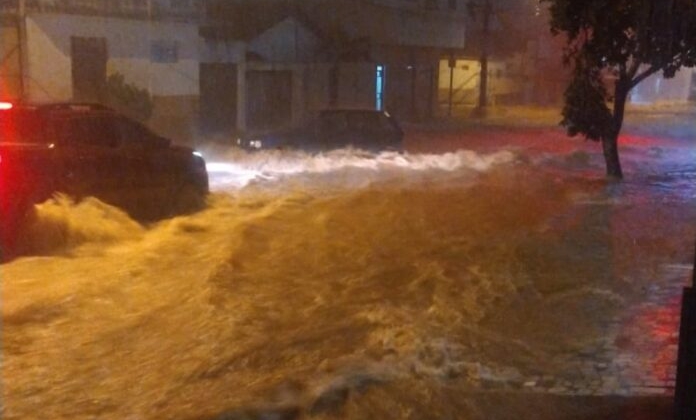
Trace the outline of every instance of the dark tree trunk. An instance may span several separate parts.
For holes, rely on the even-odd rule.
[[[621,180],[623,176],[618,150],[618,132],[617,135],[609,138],[604,138],[602,141],[603,150],[606,166],[607,177],[611,179]]]
[[[619,156],[618,145],[618,140],[622,127],[624,118],[625,108],[630,87],[630,80],[627,76],[623,76],[617,82],[615,93],[613,114],[612,118],[613,126],[610,135],[602,139],[603,152],[605,160],[607,176],[612,179],[619,180],[623,179],[623,174]]]

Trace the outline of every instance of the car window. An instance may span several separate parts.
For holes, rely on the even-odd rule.
[[[371,112],[352,112],[348,114],[348,123],[350,128],[356,130],[364,130],[368,129],[370,130],[374,129],[379,128],[379,123],[378,114]]]
[[[119,118],[118,124],[119,130],[120,135],[123,142],[126,147],[142,147],[142,139],[148,135],[145,128],[133,121],[129,120],[125,118]]]
[[[124,117],[119,117],[118,124],[121,140],[126,148],[147,149],[160,148],[166,145],[167,141],[161,138],[152,132],[148,128],[137,122]]]
[[[389,131],[399,131],[400,129],[394,119],[390,117],[383,113],[379,113],[379,125],[382,130]]]
[[[119,145],[120,139],[118,131],[114,121],[109,115],[71,115],[63,117],[57,118],[54,123],[57,138],[63,142],[70,144],[80,144],[98,147],[115,147]]]
[[[0,113],[0,142],[50,142],[51,140],[46,134],[46,125],[44,120],[36,112],[30,111],[4,111]]]
[[[328,112],[321,114],[319,127],[322,132],[335,132],[344,131],[348,128],[348,124],[345,113],[335,112]]]
[[[93,144],[109,147],[116,147],[120,145],[120,134],[113,116],[109,115],[99,115],[89,119],[89,124],[87,128],[89,136],[93,136]]]

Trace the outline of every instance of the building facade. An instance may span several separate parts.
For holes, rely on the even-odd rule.
[[[3,0],[2,4],[2,61],[0,67],[0,98],[39,102],[74,100],[104,102],[108,82],[111,76],[118,75],[127,85],[141,89],[149,95],[153,104],[149,123],[166,134],[183,137],[197,115],[199,63],[205,51],[197,31],[202,10],[194,1],[156,0],[142,2],[119,0],[41,0],[11,1]]]
[[[252,2],[241,0],[209,0],[207,4],[207,18],[201,32],[207,44],[240,43],[245,51],[239,63],[229,63],[226,70],[220,68],[213,79],[229,81],[227,89],[239,99],[235,104],[230,103],[230,95],[223,96],[215,92],[201,95],[201,107],[211,110],[224,109],[237,113],[232,120],[208,112],[207,126],[212,129],[253,130],[280,124],[296,124],[308,118],[317,110],[328,107],[353,107],[386,109],[403,120],[423,120],[436,115],[440,57],[463,49],[465,41],[465,2],[461,0],[260,0]]]
[[[0,98],[30,101],[103,101],[110,79],[117,75],[124,83],[146,92],[154,105],[148,123],[160,133],[182,140],[200,130],[206,133],[227,133],[299,124],[320,109],[332,106],[376,108],[386,109],[405,120],[422,120],[436,115],[440,59],[463,49],[465,41],[465,1],[459,0],[15,0],[0,0]]]

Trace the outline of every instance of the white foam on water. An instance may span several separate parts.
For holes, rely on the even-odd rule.
[[[415,154],[390,152],[372,153],[354,149],[342,149],[324,153],[312,154],[300,151],[286,151],[274,150],[270,151],[248,152],[235,148],[226,149],[218,147],[204,151],[213,190],[233,190],[242,188],[255,181],[273,181],[284,177],[308,174],[326,174],[350,170],[373,173],[378,172],[402,171],[406,173],[436,170],[451,172],[461,170],[486,171],[498,165],[514,162],[515,154],[507,150],[486,155],[467,150],[441,154]]]

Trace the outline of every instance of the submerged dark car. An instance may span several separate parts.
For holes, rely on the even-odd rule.
[[[152,219],[179,212],[201,205],[208,190],[208,178],[204,159],[191,148],[173,145],[171,141],[152,132],[143,125],[101,105],[70,103],[31,105],[0,102],[0,230],[3,248],[10,247],[27,212],[36,204],[46,200],[56,193],[64,193],[77,199],[92,196],[110,204],[120,207],[138,219]]]
[[[273,149],[299,149],[314,152],[350,147],[370,151],[382,151],[386,150],[401,151],[404,133],[394,118],[384,111],[359,109],[330,109],[321,111],[315,119],[308,124],[292,130],[251,134],[237,139],[237,145],[248,150]]]

